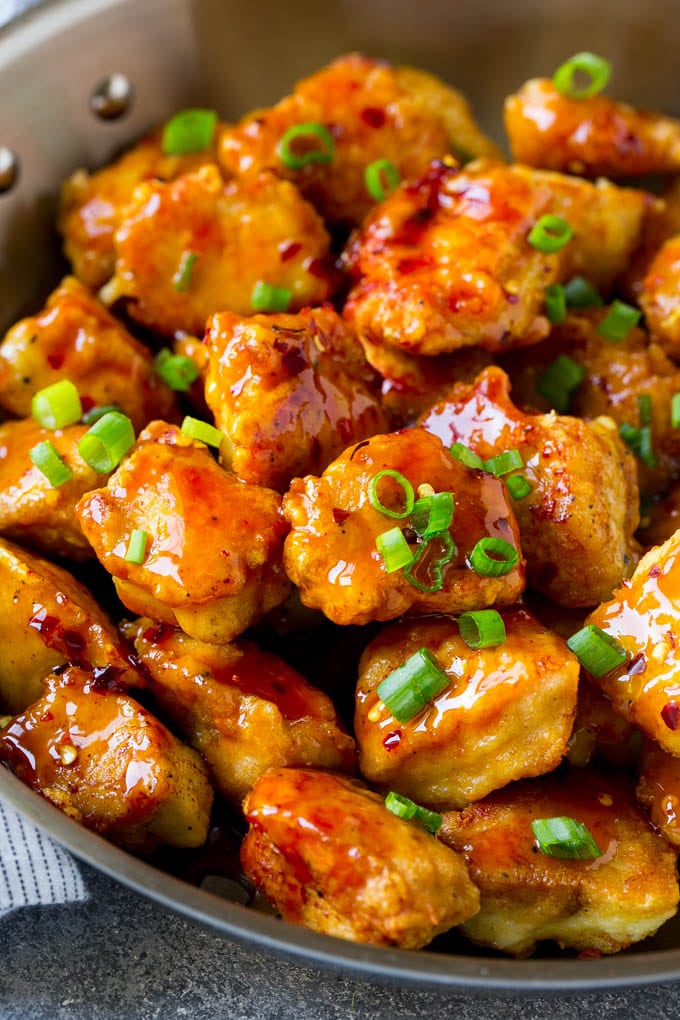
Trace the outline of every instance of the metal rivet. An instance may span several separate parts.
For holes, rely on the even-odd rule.
[[[92,93],[90,103],[93,113],[100,118],[106,120],[112,120],[121,117],[129,110],[133,97],[133,88],[127,77],[120,73],[112,73],[97,84]]]
[[[19,169],[19,162],[17,157],[13,151],[6,147],[0,145],[0,193],[4,193],[10,191],[17,181]]]

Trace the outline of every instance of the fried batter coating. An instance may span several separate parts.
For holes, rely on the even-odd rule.
[[[473,385],[455,384],[448,397],[423,417],[421,426],[438,437],[447,446],[459,441],[485,460],[509,450],[518,450],[524,465],[520,471],[533,487],[529,495],[513,501],[527,563],[528,584],[562,606],[592,606],[611,595],[612,591],[631,570],[637,558],[637,547],[633,537],[640,516],[635,463],[608,418],[587,422],[567,416],[525,414],[510,399],[508,376],[495,365],[484,370]]]
[[[680,659],[680,531],[661,546],[653,548],[642,558],[631,580],[625,582],[611,600],[594,610],[587,619],[587,623],[594,624],[617,641],[629,655],[623,666],[592,680],[610,700],[615,710],[669,753],[680,756],[680,685],[678,678]]]
[[[97,472],[83,461],[77,449],[79,441],[88,430],[86,425],[74,425],[55,431],[43,428],[32,418],[19,421],[9,421],[0,425],[0,534],[44,552],[78,560],[91,557],[92,551],[74,514],[74,507],[83,494],[102,484],[107,476]],[[42,441],[50,441],[72,472],[72,478],[55,488],[41,470],[32,463],[29,454],[32,448]]]
[[[350,444],[385,430],[388,424],[377,397],[377,382],[351,329],[330,306],[294,314],[260,315],[245,319],[226,311],[209,319],[205,340],[210,360],[204,393],[217,423],[232,444],[231,469],[245,481],[284,491],[293,477],[321,471]]]
[[[280,511],[280,497],[271,490],[244,484],[219,466],[202,443],[182,434],[177,427],[154,421],[140,436],[133,451],[110,478],[107,486],[89,493],[76,508],[76,514],[102,565],[111,573],[121,601],[132,611],[179,627],[196,639],[217,643],[229,641],[286,598],[291,588],[281,565],[283,540],[287,528]],[[147,538],[144,562],[138,565],[124,559],[132,530],[144,531]]]
[[[345,226],[359,224],[375,203],[365,185],[365,168],[374,161],[388,159],[403,179],[422,175],[431,160],[452,151],[471,156],[498,157],[498,148],[479,130],[465,97],[430,74],[405,67],[397,67],[356,54],[345,55],[298,84],[293,94],[268,109],[254,111],[222,135],[219,159],[228,172],[241,175],[269,168],[293,181],[327,221]],[[331,162],[310,164],[300,170],[288,169],[279,155],[279,142],[291,127],[312,122],[329,129],[335,144]],[[310,146],[300,139],[300,154]]]
[[[437,355],[475,344],[493,352],[536,343],[547,334],[550,327],[543,308],[545,287],[579,271],[607,290],[624,270],[632,252],[638,244],[648,197],[630,189],[618,189],[604,180],[596,185],[557,174],[479,161],[460,173],[453,163],[435,162],[421,179],[402,185],[370,215],[345,252],[346,262],[357,281],[349,296],[345,311],[360,335],[376,343],[390,343],[412,354]],[[557,214],[568,221],[575,235],[561,250],[546,254],[531,245],[527,237],[542,215]]]
[[[115,263],[114,235],[135,188],[144,181],[169,181],[215,160],[216,143],[199,152],[180,156],[166,156],[162,150],[162,131],[158,130],[141,141],[113,163],[92,174],[82,169],[75,172],[63,185],[58,226],[64,238],[64,252],[71,263],[76,276],[91,288],[99,288],[113,275]]]
[[[48,299],[46,306],[38,315],[21,320],[10,329],[0,345],[0,406],[16,417],[26,417],[31,414],[31,399],[37,391],[64,378],[68,379],[77,387],[85,412],[95,406],[117,405],[132,421],[137,432],[152,418],[167,418],[173,415],[175,404],[174,394],[155,373],[151,354],[136,340],[76,278],[67,276]]]
[[[69,661],[107,671],[109,676],[115,676],[123,687],[143,685],[142,677],[131,664],[112,623],[96,603],[89,591],[65,570],[8,542],[0,541],[0,646],[4,650],[0,662],[0,712],[18,713],[44,694],[42,680],[51,669]]]
[[[295,186],[268,173],[225,184],[216,167],[209,165],[193,174],[184,175],[171,182],[151,181],[137,186],[115,234],[117,257],[115,274],[101,293],[108,304],[124,297],[129,314],[147,327],[168,335],[181,331],[202,336],[208,316],[225,309],[244,316],[253,311],[251,300],[255,284],[261,282],[291,291],[291,310],[321,303],[331,295],[336,280],[328,255],[329,237],[318,214],[300,195]]]
[[[341,727],[333,705],[327,695],[308,684],[303,677],[275,655],[260,650],[254,643],[246,641],[223,646],[209,645],[187,636],[178,630],[143,618],[123,626],[123,633],[131,640],[151,679],[151,690],[158,705],[190,745],[200,752],[209,766],[218,791],[237,809],[259,776],[272,769],[287,766],[308,766],[346,771],[354,771],[354,741]]]
[[[524,609],[503,613],[507,636],[505,643],[475,651],[464,642],[453,619],[445,618],[403,622],[387,627],[369,644],[362,658],[356,698],[355,731],[360,751],[360,769],[366,780],[387,791],[392,789],[436,810],[461,808],[514,780],[546,774],[558,765],[566,751],[576,710],[579,664],[563,640],[539,625]],[[449,685],[407,723],[399,723],[379,700],[376,687],[422,646],[430,650],[450,680]]]
[[[640,758],[640,774],[636,793],[638,800],[648,812],[652,822],[663,834],[670,844],[676,848],[680,847],[680,819],[678,815],[680,807],[680,759],[664,751],[652,741],[646,741]]]
[[[606,776],[594,771],[575,770],[569,774],[516,783],[459,813],[445,814],[439,836],[449,845],[464,854],[473,880],[481,892],[481,911],[464,925],[461,931],[476,944],[493,947],[520,958],[531,954],[539,941],[554,939],[563,948],[614,953],[653,934],[678,908],[676,856],[661,835],[653,831],[634,799],[629,779]],[[557,859],[540,852],[532,831],[531,820],[566,816],[586,825],[603,856],[584,860]]]
[[[0,758],[26,783],[70,817],[121,846],[137,853],[148,853],[160,846],[195,847],[202,845],[207,837],[213,794],[201,756],[183,744],[149,712],[106,679],[73,667],[60,674],[53,673],[45,680],[46,694],[0,732]]]
[[[648,326],[654,339],[658,341],[675,360],[680,359],[680,236],[676,235],[664,242],[651,262],[640,291],[640,304],[645,314]]]
[[[251,828],[242,845],[241,858],[247,876],[289,922],[352,941],[414,949],[424,947],[436,935],[471,917],[478,909],[480,899],[460,857],[415,822],[405,821],[388,812],[381,798],[353,780],[310,770],[280,769],[260,778],[243,806]]]
[[[680,171],[680,121],[654,113],[636,109],[629,105],[598,95],[583,99],[572,99],[560,93],[549,79],[531,79],[505,101],[505,125],[514,159],[529,166],[577,174],[587,177],[605,176],[612,179],[658,173],[674,173]]]
[[[577,712],[566,758],[571,765],[581,768],[586,766],[594,759],[602,759],[619,768],[631,768],[636,764],[641,748],[642,736],[633,726],[614,710],[608,698],[584,677],[582,677],[578,693]],[[580,628],[572,628],[573,633]]]
[[[499,479],[467,468],[451,457],[437,438],[420,429],[409,429],[373,438],[348,449],[328,467],[321,477],[294,479],[283,503],[284,513],[292,529],[285,542],[284,561],[289,578],[299,586],[303,604],[320,610],[337,624],[365,624],[372,620],[391,620],[407,611],[452,613],[496,604],[511,605],[524,589],[524,570],[515,519]],[[369,499],[369,485],[374,476],[385,469],[401,473],[417,492],[422,484],[437,492],[453,492],[455,507],[449,533],[456,548],[448,553],[442,540],[434,538],[426,546],[418,545],[420,560],[411,568],[417,587],[399,570],[388,573],[375,539],[395,526],[406,527],[412,553],[416,554],[415,535],[406,516],[396,520],[375,509]],[[479,576],[469,564],[469,556],[477,541],[488,536],[503,539],[519,552],[519,562],[504,576]],[[383,478],[377,496],[399,512],[403,512],[403,490],[390,478]]]

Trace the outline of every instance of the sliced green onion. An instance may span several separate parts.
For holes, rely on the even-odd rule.
[[[128,544],[125,556],[126,561],[134,564],[141,565],[145,556],[148,536],[145,531],[138,529],[134,529],[131,534]]]
[[[528,242],[536,249],[544,253],[553,253],[558,251],[568,243],[573,235],[573,230],[567,221],[562,217],[552,214],[542,215],[528,234]]]
[[[458,617],[458,624],[461,638],[470,648],[477,649],[495,646],[503,643],[506,639],[506,631],[503,619],[494,608],[464,613]]]
[[[83,460],[98,473],[107,473],[115,469],[134,444],[135,440],[134,429],[129,418],[120,412],[108,412],[96,421],[79,441],[78,451]]]
[[[586,309],[593,307],[601,307],[603,304],[603,300],[598,292],[584,277],[576,276],[566,283],[563,288],[568,308]]]
[[[561,353],[537,378],[536,389],[539,394],[549,401],[552,407],[560,413],[568,413],[572,394],[576,390],[587,374],[586,369],[568,356]]]
[[[450,454],[458,461],[464,464],[466,467],[474,469],[483,469],[484,465],[484,461],[475,453],[461,442],[456,442],[450,448]]]
[[[224,439],[224,434],[217,428],[208,423],[190,416],[185,416],[180,428],[181,433],[192,438],[204,443],[209,446],[219,448]]]
[[[88,425],[92,424],[110,412],[117,412],[122,413],[120,406],[116,404],[110,404],[108,405],[96,405],[82,415],[81,423]]]
[[[414,819],[418,821],[434,836],[442,825],[442,815],[418,805],[408,798],[390,790],[385,799],[385,805],[388,810],[399,818],[409,820]]]
[[[553,324],[559,324],[565,321],[567,313],[567,308],[565,292],[563,286],[559,284],[552,284],[546,288],[544,295],[546,314],[549,320]]]
[[[497,455],[483,462],[484,469],[498,477],[500,477],[524,466],[522,455],[516,448]]]
[[[259,280],[254,286],[251,296],[251,308],[257,312],[284,312],[288,311],[292,297],[292,291],[287,288],[274,286]]]
[[[635,452],[636,452],[639,447],[640,437],[640,428],[637,427],[628,422],[624,422],[619,425],[619,433],[623,441]]]
[[[76,386],[69,380],[63,379],[55,383],[43,388],[35,393],[32,399],[31,411],[33,417],[41,426],[51,429],[60,429],[80,421],[82,414],[82,407]]]
[[[676,428],[680,427],[680,392],[673,394],[671,401],[671,424],[672,428]]]
[[[444,531],[433,536],[419,547],[411,563],[404,571],[404,577],[412,586],[423,592],[432,593],[439,591],[443,588],[443,567],[450,562],[456,553],[457,549],[449,532]],[[415,571],[419,563],[426,555],[430,555],[430,548],[434,542],[443,545],[443,550],[440,556],[428,563],[428,570],[432,580],[429,585],[422,583],[415,575]]]
[[[72,478],[72,472],[61,456],[56,448],[48,439],[35,445],[29,452],[29,458],[55,488],[60,486]]]
[[[328,128],[317,122],[308,122],[291,127],[284,134],[280,140],[277,149],[277,154],[286,168],[294,170],[299,170],[311,164],[323,164],[332,162],[335,150],[335,144],[332,136]],[[293,151],[292,144],[299,139],[303,139],[319,142],[318,147],[299,152]]]
[[[650,468],[656,467],[658,461],[653,451],[652,432],[651,426],[636,427],[626,421],[619,425],[619,433],[622,439],[635,455]]]
[[[521,500],[528,496],[533,490],[532,484],[525,476],[520,474],[507,478],[505,484],[511,496],[514,500]]]
[[[617,343],[624,340],[632,328],[636,326],[641,316],[641,311],[619,300],[614,300],[607,314],[598,325],[597,333],[609,340]]]
[[[592,97],[604,89],[609,81],[612,70],[611,62],[591,52],[580,52],[558,67],[553,76],[552,82],[556,90],[566,97],[572,99],[584,99]],[[586,81],[582,85],[578,84],[578,75],[585,77]]]
[[[625,650],[618,641],[593,624],[589,624],[571,636],[566,642],[568,647],[576,656],[583,667],[595,678],[599,678],[624,664],[628,657]]]
[[[176,292],[185,292],[190,288],[192,279],[194,266],[198,259],[198,255],[191,251],[185,251],[181,258],[179,267],[173,278],[173,285]]]
[[[471,551],[469,559],[470,564],[477,574],[484,576],[502,576],[512,571],[519,561],[518,551],[508,542],[500,538],[486,537],[479,540]]]
[[[382,202],[393,191],[397,188],[400,182],[400,175],[395,165],[389,159],[379,159],[368,165],[365,170],[365,182],[366,188],[372,198],[377,202]]]
[[[182,355],[173,354],[168,348],[163,348],[154,359],[154,368],[159,377],[171,388],[176,391],[187,391],[200,375],[199,369],[191,359]]]
[[[422,539],[427,540],[449,529],[453,520],[454,502],[452,492],[440,492],[432,495],[418,499],[413,506],[412,517],[412,526],[416,532]]]
[[[639,414],[639,422],[641,426],[650,426],[652,423],[652,398],[650,394],[639,394],[637,397],[638,410]]]
[[[367,492],[369,502],[373,509],[388,517],[395,519],[404,519],[412,514],[415,498],[413,487],[406,477],[401,473],[392,469],[383,469],[377,473],[370,479]],[[385,477],[393,479],[403,492],[404,509],[400,511],[393,510],[382,503],[378,494],[378,484]]]
[[[603,856],[588,828],[582,823],[570,817],[554,817],[533,820],[531,826],[539,848],[544,854],[555,858],[577,860],[587,860]]]
[[[376,547],[384,562],[387,573],[392,573],[409,565],[413,559],[413,554],[401,529],[395,527],[376,536]]]
[[[377,695],[387,707],[394,718],[401,722],[407,722],[419,712],[450,683],[448,676],[440,667],[434,655],[428,648],[421,647],[404,664],[393,671],[377,686]]]
[[[204,109],[197,108],[181,111],[168,121],[163,130],[162,147],[164,155],[183,155],[204,150],[210,145],[213,139],[217,122],[217,115],[215,111]]]

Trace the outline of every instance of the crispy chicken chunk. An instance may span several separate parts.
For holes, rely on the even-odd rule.
[[[258,282],[290,291],[290,309],[322,303],[332,294],[336,273],[328,256],[329,237],[318,214],[300,195],[295,186],[268,173],[225,184],[215,166],[206,166],[196,173],[183,176],[169,183],[155,181],[138,185],[115,234],[117,257],[115,274],[101,293],[108,304],[124,297],[130,315],[146,326],[170,336],[179,331],[202,335],[208,315],[226,309],[245,316],[253,311],[253,291]]]
[[[261,777],[243,805],[250,827],[240,854],[247,875],[287,921],[352,941],[414,949],[424,946],[433,938],[476,913],[480,900],[459,855],[446,848],[417,823],[403,820],[388,811],[381,798],[352,779],[306,770],[281,769]]]
[[[270,109],[256,110],[222,135],[219,158],[228,172],[242,175],[270,168],[294,181],[327,221],[344,225],[358,224],[375,203],[365,184],[365,168],[374,161],[388,159],[403,179],[422,174],[431,160],[454,150],[471,156],[498,156],[497,147],[479,131],[465,97],[429,74],[406,67],[397,67],[356,54],[343,56],[297,85],[295,92]],[[333,157],[327,162],[313,162],[301,169],[290,168],[281,160],[280,141],[289,129],[312,122],[329,129],[333,142]],[[299,139],[291,145],[294,154],[309,152],[310,139]],[[313,148],[319,148],[319,140],[312,136]]]
[[[640,774],[636,793],[638,800],[648,812],[652,822],[675,848],[680,848],[680,820],[679,816],[680,802],[680,759],[663,750],[652,741],[646,741],[640,759]]]
[[[190,745],[200,752],[208,764],[219,792],[237,809],[257,778],[272,769],[284,766],[306,766],[352,771],[354,767],[354,740],[342,729],[329,696],[308,684],[303,677],[275,655],[262,651],[250,641],[220,646],[203,643],[163,624],[157,625],[145,618],[122,626],[151,677],[151,689],[157,703]]]
[[[633,537],[639,518],[638,492],[634,459],[620,439],[612,421],[605,418],[589,422],[566,416],[525,414],[510,400],[508,376],[498,367],[489,367],[481,373],[474,385],[455,385],[446,399],[421,418],[421,426],[438,437],[447,446],[459,441],[485,459],[516,449],[524,462],[520,471],[533,487],[528,495],[513,501],[527,563],[528,584],[564,606],[591,606],[610,596],[613,590],[632,569],[638,553]]]
[[[581,768],[600,758],[619,768],[631,768],[637,763],[643,738],[639,731],[614,710],[608,698],[584,677],[582,677],[578,693],[577,711],[566,757],[571,765]]]
[[[120,598],[131,611],[179,626],[194,638],[219,643],[229,641],[286,598],[291,589],[281,564],[283,539],[287,528],[280,511],[280,497],[272,490],[244,484],[217,465],[203,443],[182,434],[177,427],[155,421],[142,433],[132,453],[112,475],[107,486],[89,493],[76,508],[77,516],[101,563],[112,575]],[[124,559],[132,531],[141,529],[147,536],[144,561],[139,565]]]
[[[559,93],[550,79],[533,79],[526,82],[517,94],[509,96],[505,103],[505,124],[513,156],[519,162],[529,166],[573,173],[589,177],[605,176],[612,179],[658,173],[675,173],[680,171],[680,121],[654,113],[642,111],[600,95],[584,99],[573,99]]]
[[[344,257],[356,280],[344,310],[361,335],[376,343],[390,343],[412,354],[436,355],[475,345],[494,351],[536,343],[547,334],[550,327],[543,308],[545,287],[580,271],[607,290],[627,266],[628,259],[638,243],[648,198],[641,192],[617,188],[604,180],[596,185],[556,174],[480,161],[461,171],[445,160],[434,163],[421,179],[403,184],[377,208],[351,242]],[[542,216],[555,213],[568,221],[575,236],[557,252],[543,253],[528,241],[529,234]]]
[[[330,306],[293,314],[259,315],[246,319],[228,312],[220,313],[209,319],[206,337],[209,359],[205,395],[217,423],[232,444],[231,469],[243,480],[284,491],[293,477],[321,471],[350,444],[385,430],[388,424],[378,401],[376,380],[351,329]]]
[[[43,428],[32,418],[19,421],[8,421],[0,426],[0,534],[24,544],[28,544],[44,552],[74,559],[85,559],[93,554],[74,513],[74,507],[83,494],[102,484],[107,479],[85,463],[78,452],[78,443],[89,427],[83,425],[74,425],[55,431]],[[72,478],[55,488],[43,472],[32,462],[29,454],[32,448],[44,441],[51,442],[72,473]]]
[[[348,448],[321,476],[294,479],[284,501],[284,513],[292,528],[285,544],[284,561],[289,578],[299,586],[303,604],[320,609],[338,624],[364,624],[372,620],[391,620],[405,612],[455,612],[514,602],[524,588],[524,571],[521,553],[515,566],[501,576],[481,576],[470,566],[469,557],[478,540],[489,536],[502,539],[519,552],[516,523],[499,479],[468,469],[450,456],[437,438],[417,428],[377,437]],[[404,494],[401,484],[388,475],[375,483],[377,499],[393,516],[387,516],[370,502],[369,487],[377,474],[384,471],[400,473],[416,491],[453,493],[455,506],[447,543],[439,537],[418,545],[404,506]],[[412,581],[401,569],[389,571],[376,545],[376,538],[397,526],[406,527],[412,554],[419,558],[408,567]]]
[[[524,609],[504,613],[507,638],[502,644],[475,651],[464,642],[453,619],[444,618],[398,623],[385,629],[371,643],[362,656],[356,699],[355,729],[360,753],[360,770],[367,780],[387,791],[392,789],[436,810],[460,808],[514,780],[541,775],[556,767],[566,751],[576,709],[579,664],[562,639],[540,626]],[[429,649],[449,679],[449,685],[408,722],[399,723],[379,698],[376,687],[422,647]]]
[[[46,306],[38,315],[23,319],[11,328],[0,345],[0,406],[16,417],[26,417],[31,414],[31,399],[37,391],[64,378],[69,379],[77,388],[85,412],[96,406],[117,405],[132,421],[136,430],[140,430],[151,418],[166,418],[172,415],[175,405],[174,394],[155,373],[151,354],[135,339],[77,279],[68,276],[48,299]]]
[[[153,715],[115,686],[73,666],[62,674],[51,674],[46,680],[46,694],[0,732],[0,757],[20,778],[66,814],[118,844],[137,853],[147,853],[164,844],[180,847],[198,847],[206,841],[213,795],[205,766],[197,753],[179,742]]]
[[[575,770],[569,774],[516,783],[461,812],[445,815],[439,835],[450,846],[464,854],[473,880],[481,891],[481,910],[461,928],[472,941],[520,957],[530,955],[539,941],[554,939],[564,948],[614,953],[653,934],[678,909],[677,857],[660,834],[654,832],[636,804],[628,779],[612,778],[593,771]],[[602,856],[583,860],[559,859],[540,852],[531,827],[532,820],[567,817],[586,825]]]
[[[676,235],[664,242],[651,262],[640,291],[640,304],[645,314],[648,325],[654,339],[658,341],[675,360],[680,359],[680,236]]]

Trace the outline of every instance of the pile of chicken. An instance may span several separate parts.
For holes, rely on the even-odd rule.
[[[101,171],[76,173],[64,186],[59,225],[72,271],[39,312],[11,327],[0,347],[0,507],[1,761],[64,812],[134,853],[203,845],[215,796],[246,817],[241,859],[248,880],[290,922],[359,942],[418,949],[457,925],[472,941],[522,957],[546,938],[590,955],[615,952],[653,933],[677,911],[680,779],[680,476],[680,246],[680,123],[597,96],[567,96],[549,79],[531,80],[505,102],[512,163],[480,132],[462,95],[425,73],[350,54],[301,82],[290,96],[231,125],[216,122],[204,144],[172,149],[162,128]],[[343,679],[357,693],[353,736],[343,725],[319,675],[305,678],[247,634],[293,597],[337,627],[370,625],[358,673]],[[419,654],[436,663],[446,685],[400,720],[377,688]],[[112,407],[130,418],[137,441],[109,472],[80,456],[95,411]],[[36,393],[65,378],[76,386],[86,420],[51,429],[31,415]],[[597,852],[574,859],[545,851],[531,822],[565,817],[587,828]],[[95,557],[111,576],[125,619],[117,626],[67,567]],[[583,668],[565,640],[586,626],[623,651],[623,662],[596,675]],[[417,528],[409,490],[422,502],[446,493],[454,510],[433,540]],[[491,608],[502,618],[505,636],[475,648],[458,619]],[[50,442],[71,476],[55,485],[29,455],[41,443]],[[474,551],[491,538],[506,551],[500,569],[477,570]],[[617,182],[649,173],[669,176],[663,198]],[[182,424],[186,413],[220,430],[213,448]],[[190,372],[191,387],[159,371],[158,349]],[[571,383],[550,398],[555,363],[577,368]],[[389,530],[407,559],[396,567],[380,542]],[[416,806],[393,813],[388,793],[411,799]],[[129,555],[131,535],[144,533],[143,555]],[[547,223],[548,249],[533,240]]]

